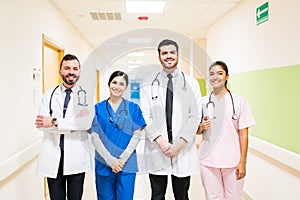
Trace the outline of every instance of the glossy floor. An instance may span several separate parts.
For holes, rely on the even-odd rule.
[[[134,199],[135,200],[150,200],[151,198],[150,182],[149,181],[148,174],[142,173],[137,175],[135,188]],[[191,200],[205,200],[204,192],[201,183],[200,176],[198,173],[197,175],[193,175],[191,178],[191,183],[189,192],[189,196]],[[86,178],[85,182],[85,186],[83,200],[96,200],[96,196],[95,183],[94,176],[93,172],[88,172]],[[166,200],[173,200],[174,198],[172,192],[171,184],[168,184],[168,186],[166,194]],[[171,183],[170,181],[169,179],[169,183]]]

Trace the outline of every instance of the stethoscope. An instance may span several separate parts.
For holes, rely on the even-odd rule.
[[[80,89],[77,93],[78,97],[78,105],[83,106],[88,106],[88,104],[86,102],[86,91],[83,89],[82,89],[81,85],[80,87],[79,85]],[[53,95],[56,90],[60,85],[57,85],[52,92],[50,97],[49,106],[49,113],[51,117],[53,112],[52,107],[52,101]],[[81,96],[83,96],[83,101],[81,101]],[[84,95],[81,95],[82,94]]]
[[[235,108],[233,98],[231,93],[229,89],[228,91],[229,93],[231,98],[233,113],[232,118],[233,120],[237,120],[238,118],[237,113],[236,115]],[[212,104],[213,107],[215,107],[215,103],[211,100],[211,97],[213,93],[212,91],[210,94],[208,103],[206,104],[206,108],[208,108],[210,103],[211,104]]]
[[[87,94],[85,90],[81,88],[83,87],[79,86],[80,88],[81,89],[77,92],[78,98],[78,105],[83,106],[88,106],[88,104],[86,102],[86,94]],[[83,100],[81,103],[81,98],[79,97],[83,96]],[[83,95],[80,95],[81,94]]]
[[[152,100],[156,100],[158,98],[158,94],[156,95],[154,95],[154,91],[153,93],[154,87],[155,82],[157,86],[156,85],[157,89],[157,93],[158,93],[160,84],[160,80],[159,82],[158,77],[161,72],[159,72],[156,76],[154,80],[152,81],[151,86],[151,92]],[[186,83],[186,81],[185,76],[183,72],[181,72],[183,77],[184,83],[182,88],[185,92],[187,90]]]
[[[109,97],[106,102],[106,109],[108,113],[109,117],[110,123],[115,123],[115,126],[116,127],[120,129],[123,129],[127,118],[128,116],[128,112],[126,108],[126,100],[125,102],[124,98],[122,98],[123,104],[123,109],[119,110],[117,120],[118,121],[114,122],[114,121],[110,112],[109,113],[108,104]],[[123,122],[119,125],[119,120],[122,114],[123,111],[125,114]]]

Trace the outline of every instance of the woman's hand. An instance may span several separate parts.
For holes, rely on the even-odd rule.
[[[211,125],[211,121],[209,120],[207,116],[205,116],[202,118],[202,122],[199,124],[198,129],[196,134],[202,134],[204,130],[205,131],[209,129]]]
[[[122,172],[122,170],[124,166],[124,164],[121,159],[116,159],[111,166],[112,170],[112,172],[117,173],[119,173],[121,170]]]
[[[245,177],[246,175],[246,163],[242,162],[241,162],[237,165],[236,170],[236,179],[239,180]]]

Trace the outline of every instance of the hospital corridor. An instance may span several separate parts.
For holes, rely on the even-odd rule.
[[[190,200],[204,200],[217,194],[228,200],[300,200],[300,135],[298,126],[300,109],[300,50],[300,25],[300,0],[49,0],[0,0],[0,45],[1,130],[0,135],[0,200],[48,200],[69,195],[82,196],[82,200],[97,200],[97,193],[107,197],[116,190],[125,195],[128,200],[150,200],[152,191],[160,198],[166,189],[165,200],[175,200],[172,188],[181,188],[175,190],[176,195],[186,199],[187,193]],[[73,183],[66,194],[63,182],[66,178]],[[118,178],[123,184],[113,182]]]

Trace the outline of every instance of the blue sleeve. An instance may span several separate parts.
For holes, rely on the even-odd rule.
[[[134,104],[133,107],[132,119],[133,121],[133,128],[132,126],[133,131],[134,131],[142,127],[145,127],[146,125],[146,123],[142,114],[142,112],[140,108],[137,104]]]
[[[101,131],[100,125],[98,119],[98,115],[99,109],[97,105],[99,104],[95,105],[95,114],[92,124],[91,131],[96,133],[100,134],[100,129]]]
[[[97,118],[97,116],[95,116],[92,123],[91,131],[99,134],[100,133],[100,129],[99,126],[100,128]]]

